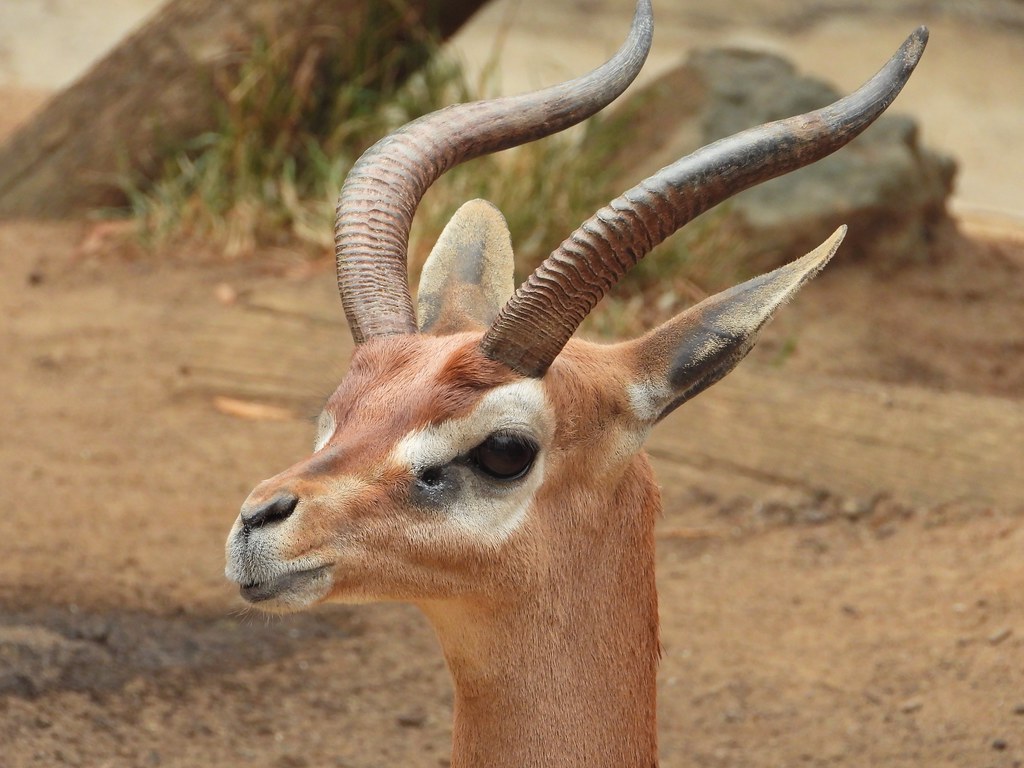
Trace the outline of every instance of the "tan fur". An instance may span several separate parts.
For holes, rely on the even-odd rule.
[[[521,378],[478,353],[479,335],[398,337],[375,340],[359,348],[350,373],[326,405],[336,427],[322,450],[256,488],[248,503],[259,503],[288,488],[304,500],[281,532],[294,528],[281,558],[316,555],[334,563],[331,588],[316,601],[408,600],[419,604],[436,627],[457,688],[453,766],[653,765],[656,752],[654,703],[657,650],[657,615],[653,563],[653,525],[659,499],[647,460],[620,445],[639,446],[622,386],[609,386],[609,372],[617,370],[604,347],[573,341],[542,384],[555,427],[544,450],[545,472],[559,481],[543,485],[532,502],[527,522],[499,547],[459,532],[406,506],[403,488],[412,478],[387,462],[393,445],[412,430],[466,416],[486,393]],[[611,374],[626,381],[626,369]],[[272,607],[289,610],[296,606],[286,603]]]
[[[595,489],[590,478],[576,477],[569,488],[541,493],[530,533],[534,541],[533,562],[521,564],[528,570],[543,565],[543,579],[531,579],[531,588],[482,599],[420,603],[438,632],[456,689],[452,765],[457,766],[654,766],[657,753],[655,687],[658,653],[657,606],[653,562],[653,521],[660,503],[647,460],[638,456],[629,463],[617,484]]]

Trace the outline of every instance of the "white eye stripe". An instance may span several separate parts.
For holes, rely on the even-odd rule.
[[[396,462],[414,471],[445,464],[478,445],[492,433],[500,430],[523,431],[542,441],[550,432],[548,408],[541,383],[534,379],[501,386],[486,394],[469,415],[459,419],[454,419],[413,431],[402,438],[396,446],[393,456]]]

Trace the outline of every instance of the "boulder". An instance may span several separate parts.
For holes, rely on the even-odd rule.
[[[955,160],[922,146],[916,121],[906,116],[888,112],[854,141],[825,160],[737,195],[716,213],[743,244],[743,259],[753,269],[766,269],[788,261],[815,247],[840,224],[849,224],[849,233],[842,248],[843,259],[866,258],[894,265],[928,258],[931,242],[950,225],[945,206],[953,187]],[[819,108],[842,96],[828,84],[799,74],[791,63],[775,55],[745,50],[716,49],[696,52],[680,65],[631,97],[618,114],[618,119],[628,119],[628,136],[615,154],[616,167],[624,170],[622,184],[626,187],[700,146],[752,126]]]

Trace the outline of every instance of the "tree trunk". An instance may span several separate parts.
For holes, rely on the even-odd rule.
[[[422,41],[425,28],[443,40],[457,30],[487,0],[181,0],[171,0],[152,18],[65,90],[56,95],[0,148],[0,216],[59,217],[126,202],[117,180],[126,174],[151,179],[167,147],[178,146],[214,127],[217,113],[212,84],[235,70],[258,35],[290,36],[299,41],[328,29],[340,30],[328,55],[352,60],[352,75],[358,75],[359,58],[346,43],[357,39],[366,23],[380,24],[391,51],[412,47],[405,76],[425,62],[428,52]]]

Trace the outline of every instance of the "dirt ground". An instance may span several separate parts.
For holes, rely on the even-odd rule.
[[[108,230],[88,223],[0,223],[0,347],[5,365],[0,381],[0,766],[348,766],[444,767],[449,753],[451,690],[433,634],[415,610],[399,605],[332,607],[280,620],[247,613],[223,576],[223,541],[240,503],[253,485],[308,452],[316,411],[344,370],[351,348],[328,268],[279,251],[245,263],[199,263],[187,254],[160,263],[110,254]],[[693,452],[686,434],[700,407],[732,413],[716,429],[738,422],[725,381],[670,417],[652,440],[666,508],[658,529],[658,569],[664,653],[658,685],[663,766],[1024,766],[1024,494],[964,495],[929,476],[926,456],[909,443],[898,471],[906,480],[861,492],[804,468],[819,445],[795,446],[777,456],[778,472],[757,472],[758,495],[745,484],[694,471],[672,455]],[[783,390],[814,381],[826,395],[859,386],[892,398],[921,395],[920,432],[948,410],[1007,414],[976,463],[1024,469],[1019,452],[1024,401],[1024,231],[967,220],[937,248],[933,261],[899,268],[838,262],[788,306],[736,377],[749,384],[762,376]],[[851,476],[873,449],[867,445],[849,456]],[[36,95],[10,93],[8,103],[30,108]],[[835,402],[824,426],[841,421],[842,397]]]

